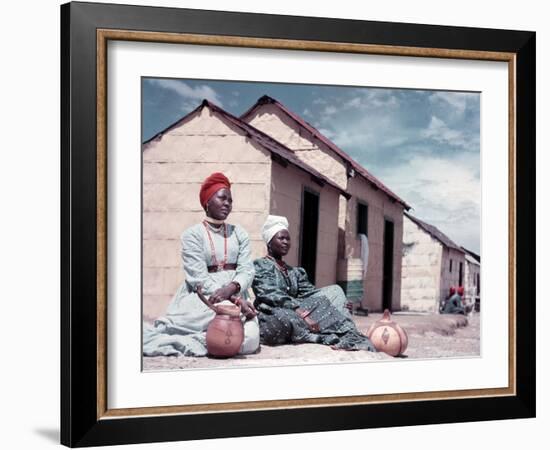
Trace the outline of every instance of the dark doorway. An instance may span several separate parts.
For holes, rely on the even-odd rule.
[[[393,273],[394,234],[394,223],[385,219],[384,232],[383,266],[383,299],[382,308],[392,310]]]
[[[459,264],[459,281],[458,285],[461,286],[463,286],[463,264],[461,261]]]
[[[309,279],[311,283],[315,284],[315,273],[316,263],[317,245],[319,206],[319,194],[308,190],[304,189],[303,193],[302,212],[301,242],[300,251],[300,265],[306,270]]]
[[[361,202],[357,202],[357,234],[363,234],[368,236],[368,206]]]

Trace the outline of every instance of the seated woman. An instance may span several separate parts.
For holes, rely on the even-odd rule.
[[[451,297],[447,300],[443,308],[442,313],[445,314],[466,314],[463,305],[462,297],[464,294],[464,288],[461,286],[457,289],[451,286],[450,291]]]
[[[304,269],[290,266],[283,261],[283,257],[288,253],[291,243],[287,219],[280,216],[269,216],[263,227],[262,236],[267,245],[268,255],[254,261],[256,274],[252,286],[256,297],[254,305],[258,311],[260,329],[261,343],[268,345],[278,345],[290,343],[316,343],[330,345],[335,349],[376,351],[370,340],[358,331],[346,306],[347,302],[344,292],[337,285],[318,289],[310,283]]]
[[[224,221],[232,210],[232,198],[229,180],[221,173],[213,173],[202,184],[200,192],[200,202],[207,215],[202,222],[192,226],[184,231],[181,238],[183,267],[185,275],[185,281],[179,288],[168,307],[166,316],[156,320],[153,327],[144,328],[143,352],[145,356],[175,355],[194,356],[203,356],[207,355],[206,342],[206,331],[210,322],[215,316],[214,312],[203,303],[195,292],[196,286],[201,286],[203,293],[213,304],[239,295],[247,300],[247,291],[254,277],[254,268],[251,259],[249,237],[242,227],[228,224]],[[239,354],[247,354],[255,352],[259,347],[259,330],[258,321],[255,317],[244,322],[244,340]],[[246,309],[247,302],[241,302]]]

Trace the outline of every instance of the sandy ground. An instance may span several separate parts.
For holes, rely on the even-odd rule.
[[[143,357],[143,371],[157,371],[187,369],[232,367],[255,367],[357,362],[388,360],[395,359],[385,354],[362,351],[336,351],[326,346],[315,344],[298,344],[273,347],[262,345],[259,352],[253,355],[239,356],[228,359],[218,359],[206,357]],[[480,356],[480,323],[479,314],[475,313],[467,318],[460,315],[427,315],[396,313],[391,317],[404,328],[409,338],[409,345],[402,358],[417,358],[426,359],[448,357]],[[371,314],[367,317],[353,316],[358,328],[363,333],[375,321],[381,318],[381,314]]]

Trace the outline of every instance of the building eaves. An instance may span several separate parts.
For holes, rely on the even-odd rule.
[[[480,266],[480,262],[476,260],[476,259],[467,252],[465,254],[465,259],[470,263],[475,265]]]
[[[469,255],[479,263],[480,263],[481,257],[480,259],[480,255],[464,247],[461,247],[464,252]]]
[[[419,219],[406,212],[403,213],[407,217],[422,229],[445,246],[452,249],[456,250],[462,253],[466,253],[463,248],[459,246],[446,235],[434,226],[422,221]]]

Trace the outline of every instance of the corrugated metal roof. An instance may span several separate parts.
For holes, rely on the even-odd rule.
[[[244,132],[246,136],[270,152],[275,160],[281,160],[295,166],[309,174],[319,185],[328,184],[349,199],[350,195],[348,193],[316,170],[296,157],[293,151],[288,148],[281,143],[256,128],[211,102],[205,99],[198,107],[150,139],[144,142],[144,145],[154,140],[161,139],[164,134],[176,127],[188,117],[206,107],[226,120]]]
[[[462,252],[460,253],[465,253],[465,251],[447,236],[437,228],[434,226],[422,221],[406,212],[404,212],[404,215],[433,237],[447,247]]]
[[[345,161],[360,175],[372,184],[375,189],[379,189],[394,200],[402,204],[406,210],[410,210],[410,206],[361,165],[354,160],[352,158],[318,130],[298,115],[291,111],[281,103],[271,97],[264,95],[247,111],[241,115],[241,119],[245,120],[253,114],[255,110],[265,104],[272,104],[276,106],[295,122],[303,129],[307,130],[312,136],[322,142],[333,151],[341,158]]]

